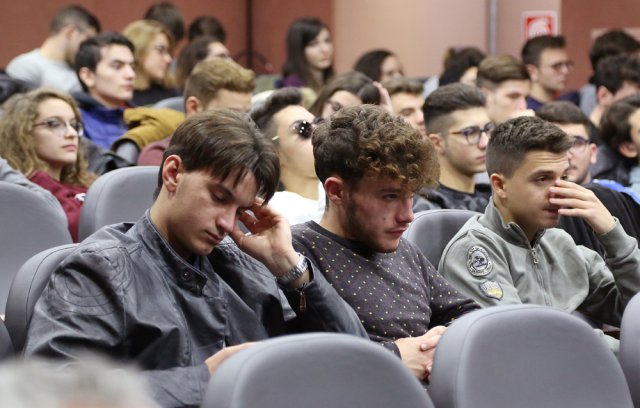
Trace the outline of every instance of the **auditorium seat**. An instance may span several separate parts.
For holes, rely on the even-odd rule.
[[[48,282],[52,273],[62,260],[76,248],[77,244],[70,244],[50,248],[35,255],[26,261],[18,271],[10,287],[6,307],[5,323],[15,349],[19,352],[24,348],[27,328],[33,312],[34,306]]]
[[[233,355],[220,365],[211,379],[204,399],[203,408],[281,408],[285,407],[308,408],[353,408],[357,407],[376,408],[400,407],[405,408],[427,408],[434,407],[421,384],[399,358],[383,347],[368,340],[344,334],[326,333],[312,333],[279,337],[258,343]]]
[[[53,209],[50,204],[37,194],[21,186],[6,182],[0,182],[0,242],[0,315],[4,313],[4,309],[10,284],[19,268],[32,256],[45,249],[59,245],[68,244],[72,242],[68,227],[67,219]]]
[[[486,308],[463,316],[452,323],[439,341],[435,355],[429,392],[434,404],[439,408],[529,408],[552,407],[574,408],[595,407],[633,407],[630,393],[621,367],[611,350],[589,325],[571,314],[556,309],[534,305],[511,305]]]
[[[405,232],[404,237],[418,247],[431,263],[434,267],[438,267],[441,256],[447,244],[465,223],[470,218],[475,215],[479,215],[479,213],[469,210],[453,209],[437,209],[423,211],[416,213],[413,221]]]
[[[115,170],[102,175],[92,184],[87,193],[86,199],[81,212],[79,227],[79,237],[81,241],[102,227],[108,225],[121,222],[135,222],[143,215],[146,209],[150,207],[153,202],[153,194],[157,186],[159,166],[135,166]]]

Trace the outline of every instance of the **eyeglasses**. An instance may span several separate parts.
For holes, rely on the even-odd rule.
[[[305,120],[298,120],[294,122],[291,127],[302,139],[310,139],[312,135],[313,130],[317,124],[321,122],[324,119],[319,117],[310,122]],[[280,137],[277,135],[271,139],[275,141]]]
[[[573,144],[572,145],[570,149],[575,152],[577,153],[581,153],[585,150],[586,146],[590,144],[590,141],[580,136],[574,136]]]
[[[34,128],[39,126],[43,126],[50,131],[58,136],[62,137],[66,135],[68,127],[70,127],[75,130],[78,136],[83,136],[84,132],[84,127],[82,123],[74,120],[69,122],[66,122],[58,118],[50,118],[42,121],[33,125]]]
[[[477,126],[473,126],[461,129],[462,130],[448,132],[448,134],[456,134],[463,135],[469,145],[478,145],[481,139],[481,135],[484,133],[490,138],[495,126],[492,122],[488,122],[483,128]]]
[[[570,60],[566,61],[561,61],[551,65],[550,66],[553,70],[557,72],[561,70],[563,67],[567,69],[567,71],[572,71],[574,67],[574,62]]]

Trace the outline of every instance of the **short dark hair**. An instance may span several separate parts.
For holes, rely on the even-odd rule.
[[[192,21],[188,28],[188,41],[192,41],[203,36],[210,36],[216,38],[220,43],[225,43],[226,39],[226,32],[221,22],[213,16],[206,15],[198,17]]]
[[[640,95],[633,95],[615,102],[605,110],[600,123],[600,135],[604,143],[616,151],[622,143],[631,141],[631,126],[629,122],[629,117],[637,111],[640,107]]]
[[[79,73],[82,68],[87,68],[94,73],[96,68],[102,57],[101,50],[105,47],[113,45],[120,45],[125,46],[130,49],[134,54],[134,46],[128,38],[117,32],[105,32],[84,40],[80,45],[75,57],[74,68],[84,91],[88,93],[88,88],[80,78]]]
[[[376,49],[363,54],[357,61],[354,67],[354,71],[360,72],[366,75],[374,81],[380,81],[382,72],[381,67],[385,59],[390,56],[394,55],[391,51],[384,49]]]
[[[538,66],[540,62],[540,56],[545,49],[564,49],[566,46],[566,42],[564,36],[541,35],[529,39],[524,45],[521,52],[521,58],[523,63],[527,65],[533,65]]]
[[[171,33],[175,42],[178,43],[184,36],[184,22],[183,17],[178,7],[174,4],[167,1],[162,2],[151,5],[145,14],[143,19],[157,21],[167,28]]]
[[[527,153],[534,151],[545,151],[553,153],[562,153],[568,151],[573,143],[572,138],[553,124],[538,117],[523,116],[509,120],[497,126],[488,143],[486,153],[486,167],[489,175],[496,173],[502,174],[507,177],[511,177],[516,170],[521,166]]]
[[[411,78],[403,77],[398,77],[389,79],[382,83],[383,87],[387,90],[390,96],[399,93],[406,93],[414,95],[421,95],[422,93],[423,87],[420,81]]]
[[[465,110],[473,108],[484,108],[486,104],[486,100],[482,92],[477,87],[460,83],[453,83],[438,88],[427,97],[423,106],[423,110],[425,125],[428,133],[441,133],[448,130],[452,123],[451,114],[456,111]]]
[[[476,83],[478,87],[493,90],[500,86],[502,82],[510,80],[530,80],[530,76],[524,64],[516,58],[510,55],[495,56],[487,57],[479,64]]]
[[[303,96],[301,92],[298,88],[293,88],[289,87],[276,90],[269,96],[263,104],[251,112],[250,116],[257,126],[263,133],[267,140],[271,141],[275,135],[276,127],[273,118],[278,112],[287,107],[293,105],[302,105],[303,101]]]
[[[77,25],[80,30],[84,30],[88,28],[93,28],[96,32],[100,32],[100,24],[97,18],[86,9],[79,5],[69,5],[59,10],[55,15],[50,24],[50,34],[56,34],[66,26],[72,24]]]
[[[636,57],[632,57],[626,54],[618,54],[605,57],[599,61],[593,78],[593,82],[596,87],[603,86],[613,94],[622,88],[625,81],[640,84],[640,60]]]
[[[568,101],[553,101],[543,105],[543,106],[536,111],[536,116],[537,116],[544,120],[552,123],[565,125],[574,124],[584,125],[589,131],[590,120],[580,108],[574,104]]]
[[[599,61],[605,57],[618,54],[625,53],[629,54],[640,50],[640,42],[624,31],[619,29],[613,29],[602,34],[595,39],[591,47],[589,54],[591,65],[595,72]]]
[[[355,187],[364,176],[386,177],[403,182],[412,192],[423,186],[435,186],[439,177],[439,166],[435,151],[431,143],[421,137],[419,133],[401,118],[393,115],[381,107],[373,105],[359,105],[344,108],[333,114],[331,118],[321,123],[313,133],[312,140],[316,174],[323,184],[330,176],[339,176],[346,182]]]
[[[476,47],[467,47],[460,49],[453,47],[451,47],[448,52],[444,69],[439,79],[439,84],[440,86],[452,83],[459,82],[461,78],[470,67],[478,67],[481,62],[486,58],[486,54]]]
[[[216,177],[223,179],[232,176],[236,186],[249,172],[254,176],[258,187],[257,195],[267,202],[275,193],[280,175],[280,168],[277,154],[273,146],[262,135],[247,115],[227,109],[217,109],[203,112],[186,119],[175,131],[163,156],[163,165],[167,157],[171,155],[179,156],[186,171],[206,170]],[[161,165],[156,196],[162,185],[162,167]]]
[[[324,86],[316,99],[309,109],[311,113],[317,116],[321,116],[324,105],[334,93],[341,90],[349,92],[357,96],[362,100],[363,104],[380,104],[380,94],[370,78],[359,72],[355,71],[338,75],[334,77]]]

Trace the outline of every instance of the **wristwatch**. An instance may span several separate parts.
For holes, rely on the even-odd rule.
[[[306,270],[307,272],[308,266],[308,262],[306,257],[299,253],[297,253],[299,257],[299,261],[290,271],[283,275],[278,277],[277,278],[278,283],[285,286],[289,285],[303,275]]]

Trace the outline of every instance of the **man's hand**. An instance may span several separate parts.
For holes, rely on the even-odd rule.
[[[250,342],[232,346],[226,347],[220,350],[213,355],[204,361],[212,375],[213,375],[219,366],[228,358],[234,354],[249,347],[256,343]]]
[[[409,337],[396,340],[395,343],[399,350],[402,360],[407,367],[412,370],[418,379],[422,380],[430,378],[434,355],[436,347],[442,335],[447,328],[443,326],[436,326],[423,335],[418,337]]]
[[[374,80],[373,84],[378,90],[380,97],[380,101],[379,106],[383,108],[389,112],[389,113],[394,114],[393,109],[391,102],[391,98],[387,89],[382,86],[379,82],[375,81]]]
[[[276,276],[281,276],[288,272],[297,264],[299,257],[293,248],[291,232],[289,225],[285,217],[273,211],[267,206],[262,206],[261,201],[256,201],[251,209],[252,215],[246,211],[239,215],[239,219],[250,231],[251,235],[245,235],[236,224],[230,235],[240,249],[263,263]]]
[[[551,203],[563,207],[558,211],[562,215],[583,218],[592,228],[596,234],[600,235],[608,232],[612,230],[615,224],[615,220],[608,210],[595,195],[592,191],[574,183],[564,180],[557,180],[554,186],[549,189],[553,196],[549,199]]]

